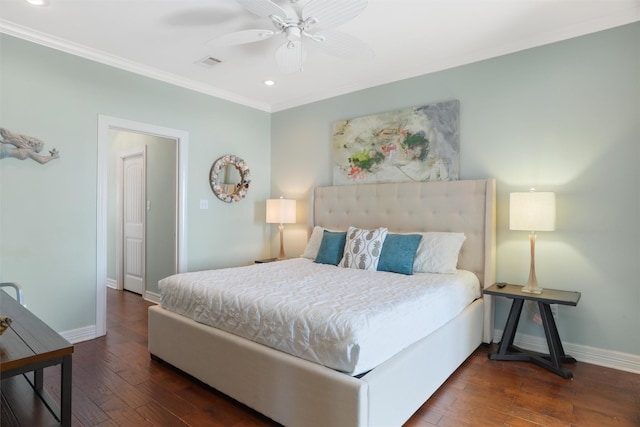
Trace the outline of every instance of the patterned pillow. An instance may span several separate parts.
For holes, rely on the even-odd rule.
[[[388,232],[387,228],[380,228],[373,230],[360,229],[353,227],[349,227],[346,238],[343,257],[339,265],[342,267],[376,271],[384,241]]]

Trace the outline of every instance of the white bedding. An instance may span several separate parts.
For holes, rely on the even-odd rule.
[[[307,259],[298,259],[233,268],[178,274],[159,281],[162,307],[200,322],[294,355],[352,375],[358,375],[373,368],[416,341],[434,331],[461,312],[467,305],[480,296],[479,283],[474,273],[460,270],[454,274],[416,274],[409,276],[393,273],[342,268],[315,263]]]

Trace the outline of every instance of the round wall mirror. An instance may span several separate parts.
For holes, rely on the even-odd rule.
[[[239,201],[246,197],[250,182],[250,171],[243,159],[233,155],[226,155],[217,159],[213,164],[210,171],[210,183],[212,190],[217,197],[224,202],[230,203]]]

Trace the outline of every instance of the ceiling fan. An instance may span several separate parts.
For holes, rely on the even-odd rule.
[[[270,0],[235,0],[242,6],[253,13],[261,17],[269,17],[275,29],[252,29],[235,32],[218,37],[207,43],[216,45],[237,45],[265,40],[282,34],[285,38],[284,42],[277,50],[275,54],[276,63],[284,73],[291,73],[301,71],[305,55],[303,47],[303,40],[310,40],[326,53],[345,59],[365,59],[373,56],[373,51],[361,40],[348,34],[330,29],[345,23],[359,15],[367,5],[367,0],[310,0],[299,10],[295,7],[299,0],[291,0],[286,4],[280,5]]]

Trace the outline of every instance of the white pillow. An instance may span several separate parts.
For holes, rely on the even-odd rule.
[[[388,228],[380,228],[373,230],[360,229],[355,227],[349,227],[347,234],[343,257],[339,266],[346,268],[352,268],[372,271],[376,271],[378,264],[383,244],[388,232]]]
[[[324,228],[319,226],[315,226],[303,253],[302,253],[301,257],[307,258],[313,260],[317,257],[318,251],[322,241],[323,236]]]
[[[456,272],[459,253],[466,236],[462,233],[438,232],[427,232],[422,234],[422,238],[417,250],[414,262],[413,269],[414,273],[440,273],[451,274]]]

